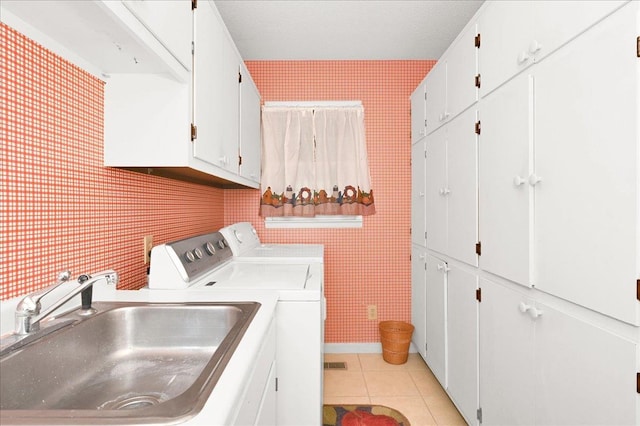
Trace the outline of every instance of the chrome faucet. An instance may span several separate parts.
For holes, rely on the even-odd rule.
[[[86,291],[91,289],[94,283],[104,279],[109,284],[116,285],[118,281],[118,274],[112,270],[107,270],[91,276],[86,274],[80,276],[77,281],[79,285],[42,312],[40,300],[45,296],[69,280],[71,275],[69,271],[65,271],[59,274],[57,282],[43,291],[30,294],[20,301],[17,306],[15,314],[15,335],[26,335],[40,330],[40,322],[62,306],[75,296]],[[87,313],[91,313],[90,301],[87,308],[85,301],[86,297],[83,297],[83,308]],[[88,297],[90,300],[90,293],[88,292]]]

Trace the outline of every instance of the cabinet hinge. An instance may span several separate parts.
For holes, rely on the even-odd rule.
[[[199,0],[193,0],[191,1],[192,5],[192,10],[193,10],[197,9],[197,1]]]
[[[277,393],[278,389],[278,377],[276,377],[275,380],[275,390]]]
[[[242,164],[242,156],[239,155],[238,158],[238,165],[241,166]]]
[[[480,88],[481,86],[481,75],[479,74],[478,73],[475,77],[475,87]]]
[[[192,122],[190,131],[191,133],[191,140],[192,142],[196,140],[197,136],[197,126],[195,126]]]
[[[639,57],[640,59],[640,36],[638,36],[637,39],[637,57]]]
[[[242,75],[240,71],[238,74],[238,82],[241,83],[242,83]]]
[[[640,279],[638,279],[637,282],[637,300],[639,300],[640,302]]]
[[[480,256],[481,254],[481,242],[477,242],[475,245],[475,250],[476,254]]]
[[[477,288],[479,289],[476,289],[476,300],[479,302],[483,301],[482,300],[481,292],[481,288]]]
[[[475,37],[474,40],[474,45],[476,48],[480,48],[481,42],[481,36],[479,32]]]
[[[479,135],[481,134],[481,122],[480,120],[475,123],[475,133]]]

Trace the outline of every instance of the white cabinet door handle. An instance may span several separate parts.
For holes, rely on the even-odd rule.
[[[531,307],[529,311],[529,314],[531,318],[535,320],[543,314],[545,312],[542,310],[540,310],[534,307]]]
[[[426,129],[422,129],[424,130],[420,130],[419,133],[420,136],[425,136],[426,134]]]
[[[515,176],[513,180],[513,182],[515,186],[519,186],[525,183],[526,181],[526,179],[525,179],[520,176]]]
[[[520,65],[524,63],[529,60],[529,56],[525,51],[521,51],[519,55],[518,56],[517,60]]]
[[[419,196],[420,198],[424,198],[425,194],[424,192],[419,192]]]
[[[418,256],[420,260],[424,260],[426,256],[423,254],[421,254]]]
[[[540,310],[533,306],[527,304],[523,302],[520,302],[518,306],[519,311],[522,313],[528,313],[531,318],[535,320],[543,314],[543,310]]]
[[[446,195],[450,194],[451,191],[447,188],[441,188],[439,191],[440,195],[446,196]]]
[[[219,157],[219,162],[226,165],[229,161],[227,156],[221,156],[223,157]]]
[[[444,112],[440,114],[439,119],[441,122],[447,120],[450,114],[448,112],[444,111]]]
[[[531,41],[529,48],[530,53],[534,54],[541,50],[542,46],[538,41],[534,39],[534,40]]]
[[[519,303],[518,308],[521,313],[525,313],[531,309],[533,307],[522,302]]]
[[[538,176],[535,173],[530,175],[528,180],[530,185],[533,186],[534,186],[542,181],[542,177]]]
[[[438,264],[437,267],[438,270],[443,272],[446,273],[450,270],[450,269],[446,263],[442,263],[444,264]]]

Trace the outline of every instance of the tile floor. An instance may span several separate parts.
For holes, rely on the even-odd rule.
[[[385,362],[380,354],[325,354],[324,362],[346,362],[347,370],[324,370],[324,404],[372,404],[383,405],[396,409],[405,415],[413,426],[442,425],[466,425],[466,423],[419,354],[410,354],[407,363],[400,365],[393,365]]]

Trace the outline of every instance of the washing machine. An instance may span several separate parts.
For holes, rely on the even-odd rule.
[[[152,249],[148,289],[152,291],[160,291],[164,289],[205,290],[215,291],[225,289],[246,290],[247,300],[251,300],[252,290],[274,291],[279,295],[276,309],[276,330],[277,414],[278,424],[295,426],[311,424],[322,424],[324,324],[326,314],[323,290],[324,278],[323,245],[261,245],[252,226],[247,223],[222,230],[156,246]]]

